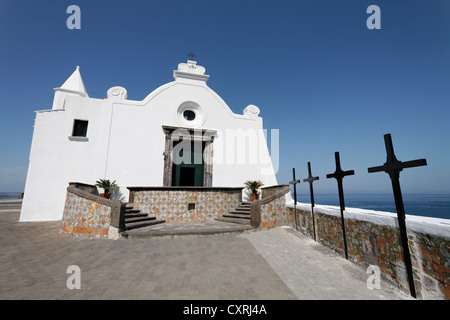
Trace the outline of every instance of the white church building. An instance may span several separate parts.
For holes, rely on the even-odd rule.
[[[54,89],[55,93],[52,109],[36,111],[36,115],[20,221],[62,220],[68,183],[74,181],[93,185],[99,179],[115,180],[120,187],[115,198],[127,203],[129,194],[127,187],[152,186],[243,187],[246,180],[261,180],[265,186],[277,185],[274,167],[268,148],[259,107],[248,105],[241,114],[235,114],[220,96],[207,86],[209,75],[205,75],[205,68],[188,59],[187,63],[180,63],[173,73],[174,80],[157,88],[141,101],[127,100],[127,89],[117,86],[107,90],[107,98],[89,98],[78,67],[62,86]]]

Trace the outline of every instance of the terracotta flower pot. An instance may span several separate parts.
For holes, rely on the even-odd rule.
[[[110,199],[111,194],[109,193],[100,193],[100,196],[107,199]]]
[[[258,194],[256,193],[252,193],[251,196],[251,200],[253,201],[258,199]]]

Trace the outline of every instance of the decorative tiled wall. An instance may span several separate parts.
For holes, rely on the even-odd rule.
[[[284,218],[284,214],[286,203],[284,195],[266,204],[261,205],[261,228],[270,228],[281,224],[285,224]]]
[[[111,207],[84,198],[70,192],[67,192],[65,207],[61,227],[61,232],[71,234],[88,236],[89,237],[107,237],[110,225],[111,225]]]
[[[286,225],[286,200],[285,195],[290,192],[288,185],[279,185],[263,188],[262,193],[262,199],[251,201],[251,208],[250,225],[255,228],[269,228],[282,225]]]
[[[345,218],[345,224],[348,254],[350,260],[366,265],[377,265],[384,276],[393,281],[407,290],[409,289],[399,231],[397,227],[352,219]],[[425,234],[408,230],[409,244],[413,267],[415,286],[418,298],[427,299],[445,299],[450,300],[450,239],[442,238],[438,236]],[[319,212],[315,212],[316,237],[318,241],[342,254],[344,251],[341,221],[340,217]],[[298,230],[313,238],[311,211],[304,210],[296,208]],[[285,211],[289,214],[286,220],[288,225],[295,227],[294,208],[288,206]]]
[[[204,188],[206,189],[178,190],[138,190],[134,191],[134,208],[141,210],[141,212],[150,214],[169,223],[178,222],[200,222],[211,221],[218,217],[220,217],[225,213],[232,211],[240,205],[241,199],[241,189],[235,190],[217,190]]]

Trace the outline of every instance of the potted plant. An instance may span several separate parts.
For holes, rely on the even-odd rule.
[[[101,179],[97,181],[96,182],[96,186],[104,189],[104,193],[100,193],[100,196],[106,198],[106,199],[110,199],[111,194],[110,191],[118,189],[119,187],[116,183],[116,181],[111,182],[109,179]]]
[[[258,199],[258,195],[257,190],[258,189],[264,185],[261,180],[257,180],[253,181],[246,181],[245,184],[244,184],[247,189],[251,190],[251,199],[252,201]]]

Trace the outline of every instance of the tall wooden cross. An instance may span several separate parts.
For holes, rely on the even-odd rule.
[[[308,182],[310,186],[311,207],[311,212],[313,225],[313,229],[314,239],[316,240],[315,224],[314,211],[314,199],[313,182],[320,179],[318,178],[320,177],[313,177],[311,171],[311,165],[309,161],[308,163],[308,178],[304,179],[303,178],[303,182]]]
[[[196,56],[192,51],[188,54],[186,55],[190,57],[190,60],[193,60],[194,56],[195,58]]]
[[[300,183],[300,180],[296,180],[295,173],[295,168],[292,169],[293,175],[293,180],[288,183],[293,185],[294,195],[294,215],[296,230],[298,229],[297,226],[297,218],[296,211],[297,199],[296,184]]]
[[[346,236],[345,225],[344,214],[345,206],[343,188],[343,177],[350,175],[354,175],[354,170],[344,171],[341,169],[339,152],[335,152],[335,157],[336,169],[334,173],[326,175],[326,178],[334,178],[337,180],[340,204],[341,220],[343,234],[343,238],[345,254],[346,259],[348,259],[348,254]]]
[[[426,159],[422,159],[403,162],[398,160],[395,155],[394,152],[391,135],[385,133],[384,137],[387,156],[387,159],[384,165],[375,167],[368,168],[368,172],[370,173],[383,171],[389,174],[391,180],[394,196],[397,213],[404,256],[405,264],[407,270],[410,293],[415,299],[416,296],[411,259],[408,244],[405,219],[405,211],[399,181],[400,173],[404,168],[408,168],[427,165]]]

